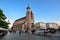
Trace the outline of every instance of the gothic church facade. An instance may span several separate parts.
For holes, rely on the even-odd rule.
[[[34,24],[34,16],[31,10],[30,9],[29,5],[27,8],[26,15],[26,16],[16,20],[13,24],[12,30],[13,29],[14,31],[18,31],[17,30],[19,31],[22,30],[23,31],[27,29],[32,30],[32,28]]]

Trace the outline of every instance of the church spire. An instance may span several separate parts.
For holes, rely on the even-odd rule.
[[[30,9],[30,6],[28,4],[27,9]]]

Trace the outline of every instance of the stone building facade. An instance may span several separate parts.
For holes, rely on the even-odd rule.
[[[26,13],[26,16],[16,20],[13,24],[12,30],[18,31],[16,30],[20,31],[21,29],[23,31],[27,29],[31,30],[33,26],[34,22],[34,16],[31,10],[30,9],[29,5],[28,5]]]
[[[51,28],[58,29],[59,27],[57,23],[46,23],[46,27],[49,28]]]
[[[46,29],[46,23],[42,22],[37,22],[39,23],[35,23],[34,26],[35,28],[40,30],[41,29]]]

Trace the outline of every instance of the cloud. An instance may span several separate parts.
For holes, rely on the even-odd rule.
[[[13,25],[14,21],[13,20],[7,19],[4,21],[8,22],[8,20],[9,20],[9,23],[11,24],[8,25],[10,29]]]
[[[13,25],[14,21],[12,20],[8,21],[10,22],[9,27],[10,29]]]

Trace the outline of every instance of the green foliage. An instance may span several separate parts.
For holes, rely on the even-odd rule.
[[[7,29],[8,27],[8,23],[5,21],[4,21],[6,18],[6,16],[4,15],[2,10],[0,8],[0,27],[5,28]]]
[[[6,18],[6,16],[4,15],[2,10],[0,8],[0,19],[1,19],[5,20]]]

